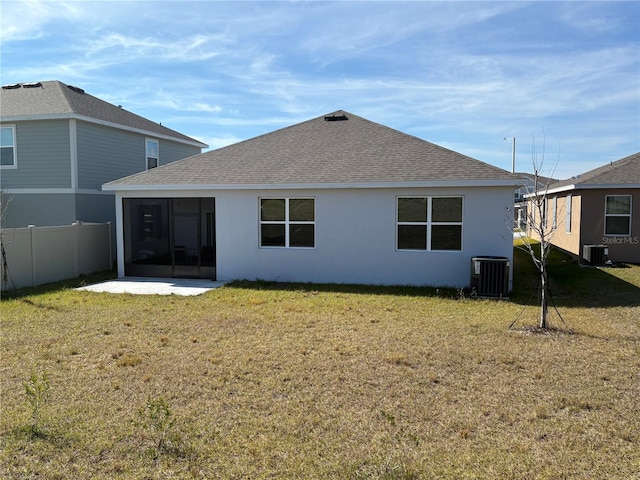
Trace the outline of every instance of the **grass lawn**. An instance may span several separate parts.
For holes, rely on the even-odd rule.
[[[562,319],[552,310],[551,323],[558,329],[543,333],[534,330],[538,314],[529,290],[537,285],[527,257],[517,251],[515,261],[515,289],[510,301],[462,299],[449,290],[275,284],[239,282],[197,297],[131,296],[74,291],[63,284],[6,295],[1,304],[0,371],[0,477],[6,479],[344,478],[357,479],[479,478],[494,479],[619,479],[640,478],[640,265],[604,270],[579,267],[558,253],[552,257],[551,278],[554,297]]]

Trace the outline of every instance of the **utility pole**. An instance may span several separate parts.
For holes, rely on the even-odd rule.
[[[504,137],[503,140],[508,140],[508,139],[512,140],[512,173],[515,173],[515,160],[516,142],[516,138],[514,137]]]

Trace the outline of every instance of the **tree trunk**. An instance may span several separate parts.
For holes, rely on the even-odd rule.
[[[548,299],[547,301],[548,287],[547,274],[546,269],[544,264],[543,264],[540,271],[541,289],[540,306],[541,304],[540,317],[539,328],[544,329],[548,328],[547,316],[548,318]]]

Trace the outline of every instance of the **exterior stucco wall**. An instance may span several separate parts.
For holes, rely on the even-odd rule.
[[[564,192],[558,196],[558,227],[551,239],[552,244],[576,257],[576,259],[582,259],[584,245],[604,245],[608,247],[608,258],[615,262],[640,263],[640,189],[591,189],[571,190],[572,204],[571,233],[566,232],[565,214],[566,210],[565,198],[568,192]],[[627,236],[621,236],[605,235],[605,204],[607,195],[632,195],[631,235]],[[549,209],[554,195],[550,195],[547,204]],[[530,236],[537,238],[530,230]],[[549,212],[548,219],[552,218]]]
[[[342,283],[451,286],[460,287],[469,285],[471,258],[475,256],[500,256],[512,259],[513,237],[509,228],[512,224],[513,187],[495,188],[429,189],[425,188],[399,189],[356,189],[217,191],[187,192],[141,192],[134,195],[119,193],[117,197],[216,197],[216,237],[217,279],[222,280],[239,279],[328,283]],[[450,252],[400,251],[396,250],[396,197],[405,195],[426,196],[463,195],[463,251]],[[316,228],[315,249],[301,249],[259,248],[259,201],[260,197],[315,197]],[[119,275],[124,275],[121,210],[118,205],[118,255]]]
[[[640,189],[603,189],[601,190],[583,190],[581,194],[583,198],[583,208],[581,218],[581,236],[583,245],[606,245],[609,251],[608,257],[615,262],[623,262],[640,263]],[[631,236],[605,236],[605,199],[607,195],[632,195],[632,205]]]
[[[570,231],[567,231],[567,225],[568,199],[566,194],[560,194],[556,196],[549,194],[548,204],[549,208],[552,208],[553,197],[556,199],[556,204],[557,226],[551,237],[551,242],[560,249],[575,256],[581,256],[580,231],[581,196],[577,194],[572,194],[570,198],[571,204],[570,210],[571,214],[570,225]],[[552,219],[552,213],[548,213],[548,218]]]

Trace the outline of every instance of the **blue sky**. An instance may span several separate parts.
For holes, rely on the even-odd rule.
[[[531,171],[534,143],[539,159],[544,150],[543,174],[566,178],[640,151],[640,2],[572,2],[282,1],[273,2],[161,1],[60,1],[50,2],[1,0],[1,83],[59,80],[83,88],[86,92],[198,139],[216,148],[342,109],[503,168],[511,170],[511,138],[516,137],[516,171]]]

